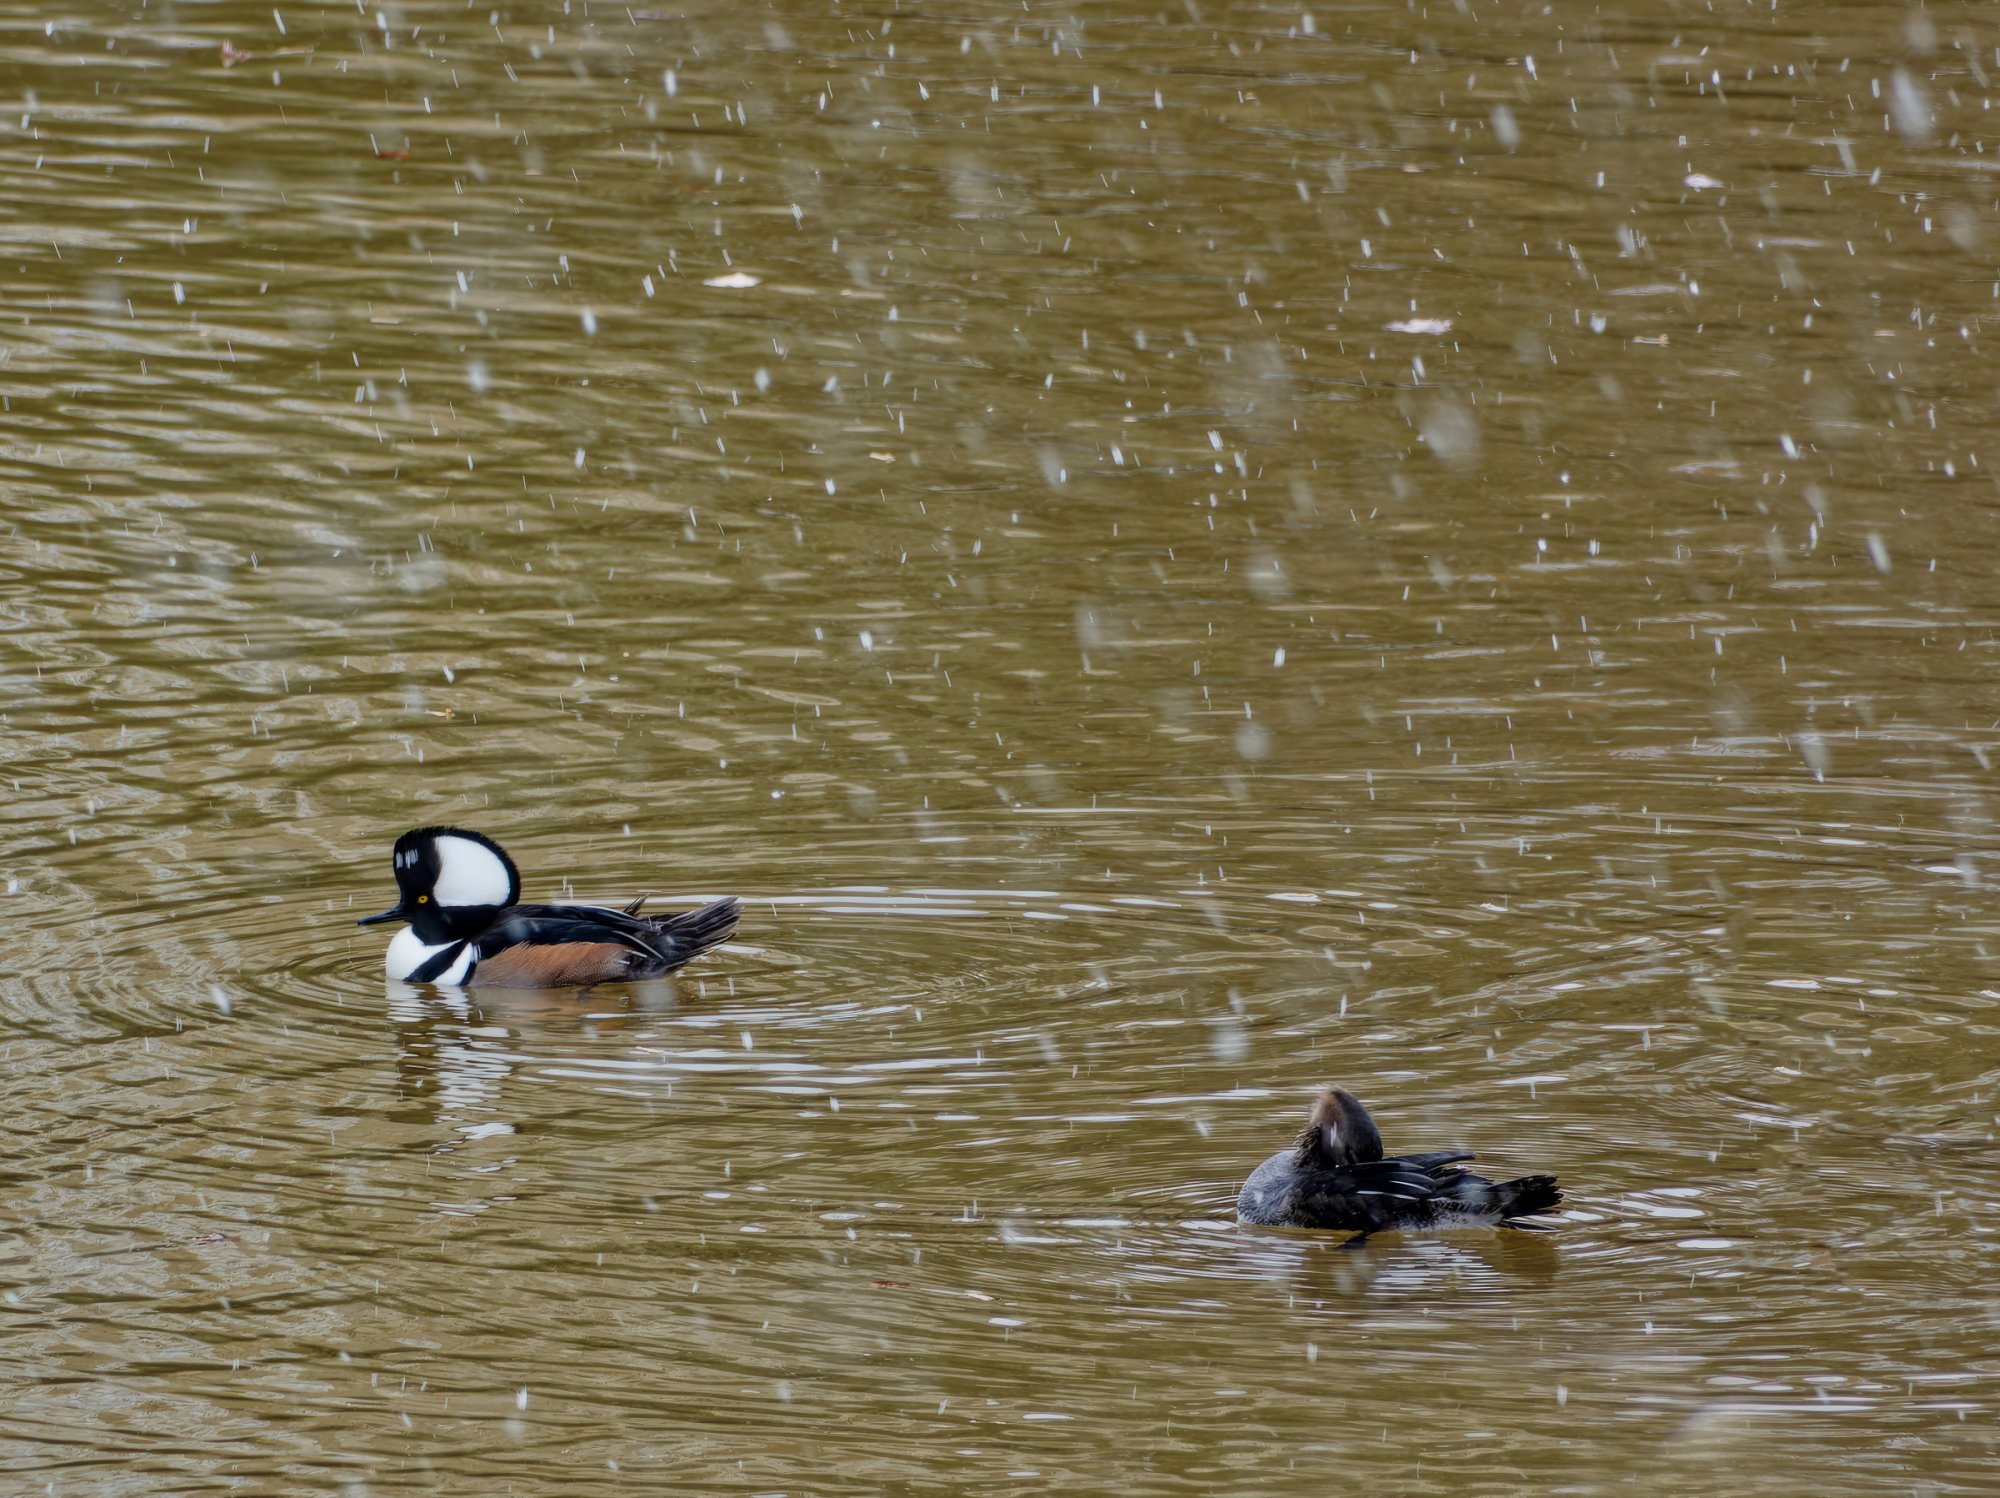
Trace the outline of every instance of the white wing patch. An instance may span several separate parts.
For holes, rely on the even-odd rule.
[[[504,905],[508,901],[511,883],[506,865],[490,848],[469,839],[446,835],[435,839],[440,868],[432,895],[439,905],[450,906]]]

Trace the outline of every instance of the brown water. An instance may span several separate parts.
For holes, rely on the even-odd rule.
[[[1990,888],[2000,516],[1994,481],[1998,38],[1983,7],[1353,5],[836,6],[124,5],[120,18],[8,3],[0,13],[0,341],[6,969],[0,1100],[0,1463],[18,1492],[1310,1492],[1470,1493],[1987,1492],[1996,1453],[2000,925]],[[449,818],[507,841],[534,897],[742,896],[742,939],[671,986],[564,996],[384,990],[378,929],[396,833]],[[1558,1234],[1337,1243],[1234,1227],[1233,1190],[1331,1079],[1370,1101],[1395,1145],[1476,1145],[1499,1170],[1557,1170],[1574,1209]]]

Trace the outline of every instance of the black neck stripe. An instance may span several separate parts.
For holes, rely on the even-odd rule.
[[[467,943],[460,941],[451,944],[430,957],[411,974],[409,981],[422,982],[434,982],[454,964]]]

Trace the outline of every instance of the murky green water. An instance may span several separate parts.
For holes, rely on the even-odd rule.
[[[1991,891],[1996,629],[1996,172],[1991,15],[1974,6],[1389,6],[674,6],[646,9],[568,5],[6,7],[0,19],[0,548],[6,957],[0,1105],[0,1462],[20,1492],[1304,1492],[1485,1493],[1983,1492],[1995,1453],[1999,924]],[[743,897],[742,939],[670,988],[566,996],[384,991],[378,930],[395,834],[450,818],[505,840],[538,898]],[[1478,1145],[1497,1169],[1559,1171],[1575,1210],[1559,1234],[1337,1245],[1232,1225],[1233,1190],[1330,1079],[1354,1088],[1401,1145]]]

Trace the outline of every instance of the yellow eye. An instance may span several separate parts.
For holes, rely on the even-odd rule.
[[[418,898],[417,902],[419,905],[428,903],[428,895],[420,895]]]

